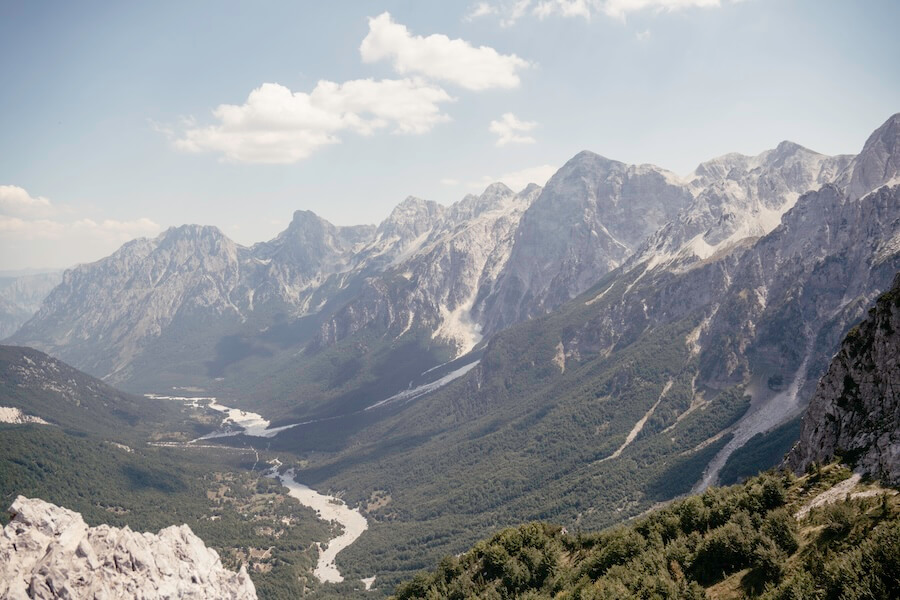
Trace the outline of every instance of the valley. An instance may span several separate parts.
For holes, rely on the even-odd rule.
[[[295,2],[28,2],[0,2],[0,132],[0,600],[610,600],[897,600],[900,578],[900,114],[900,1],[733,0],[527,0]]]
[[[191,225],[128,243],[108,258],[67,271],[39,309],[9,340],[71,360],[75,368],[34,349],[3,346],[2,402],[17,448],[5,461],[4,498],[21,488],[45,495],[59,476],[18,454],[54,445],[73,448],[70,455],[87,457],[97,448],[124,453],[92,484],[106,489],[125,479],[135,497],[101,505],[121,523],[135,527],[158,523],[162,506],[191,506],[184,520],[232,566],[243,564],[264,598],[301,593],[314,598],[385,596],[445,556],[456,556],[495,531],[529,521],[551,521],[578,535],[631,521],[664,504],[775,467],[798,436],[797,423],[840,342],[900,271],[900,189],[895,183],[900,114],[872,133],[859,155],[826,157],[789,142],[753,157],[730,154],[702,164],[687,178],[648,165],[632,166],[582,151],[543,185],[516,192],[499,183],[447,207],[408,197],[378,227],[339,227],[299,210],[288,228],[271,241],[241,247],[215,228]],[[81,512],[89,523],[104,517],[86,478],[45,498]],[[886,167],[875,181],[857,172],[874,161]]]

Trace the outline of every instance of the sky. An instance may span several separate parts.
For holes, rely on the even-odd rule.
[[[338,225],[380,222],[409,195],[449,204],[500,180],[516,190],[531,182],[542,184],[566,161],[584,148],[627,163],[652,163],[685,176],[701,162],[731,151],[754,155],[787,139],[826,154],[857,153],[871,132],[900,108],[900,35],[900,2],[889,0],[565,0],[258,2],[219,0],[132,2],[0,0],[0,270],[62,268],[107,256],[127,240],[186,223],[213,224],[242,245],[270,239],[287,226],[294,210],[310,210]]]

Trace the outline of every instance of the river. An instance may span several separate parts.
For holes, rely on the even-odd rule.
[[[352,509],[338,498],[320,493],[295,480],[295,472],[291,469],[280,475],[276,469],[281,464],[276,458],[275,467],[269,472],[268,477],[277,478],[301,504],[313,509],[321,519],[339,524],[343,530],[340,534],[324,543],[318,543],[319,557],[313,574],[322,582],[338,583],[345,580],[334,562],[338,553],[357,540],[368,527],[367,520],[358,509]],[[202,401],[208,408],[227,414],[220,430],[193,440],[184,446],[196,446],[200,441],[242,434],[246,436],[269,438],[286,429],[311,422],[294,424],[270,429],[270,422],[257,413],[231,408],[221,404],[213,397],[164,396],[147,394],[150,398],[180,401],[194,407],[200,407]],[[369,577],[361,580],[367,589],[371,588],[376,577]]]
[[[357,540],[368,527],[367,520],[358,509],[351,509],[342,501],[332,496],[324,495],[294,480],[294,470],[289,470],[279,476],[274,470],[270,476],[275,477],[289,490],[289,494],[303,504],[315,510],[321,519],[336,522],[342,526],[343,530],[341,534],[327,542],[323,549],[323,544],[319,544],[319,558],[313,574],[321,581],[336,583],[345,580],[334,563],[337,554]],[[362,580],[368,590],[375,578],[370,577]]]

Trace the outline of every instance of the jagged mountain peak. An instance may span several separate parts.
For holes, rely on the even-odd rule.
[[[582,150],[566,162],[548,182],[547,185],[555,179],[559,179],[569,177],[574,173],[581,172],[589,172],[593,175],[600,174],[605,174],[614,170],[624,170],[627,166],[625,163],[611,159],[591,151],[587,150]]]
[[[429,212],[439,210],[440,204],[434,201],[411,195],[409,195],[402,201],[395,206],[388,219],[395,215],[414,213],[425,211]]]
[[[182,238],[207,236],[228,237],[216,226],[212,225],[190,224],[181,224],[183,225],[169,227],[158,236],[159,239],[164,239],[176,237],[184,237]]]
[[[851,200],[856,200],[883,185],[900,182],[900,112],[893,115],[872,133],[866,141],[860,154],[856,156],[841,176],[840,181]]]
[[[303,209],[294,210],[291,223],[289,224],[289,228],[294,227],[301,227],[310,224],[319,224],[327,222],[312,211]]]
[[[533,194],[538,191],[542,190],[541,186],[535,183],[529,183],[527,186],[518,192],[518,195],[523,196],[527,196]]]
[[[775,148],[766,150],[755,155],[748,155],[735,152],[722,155],[701,163],[688,178],[692,182],[703,184],[707,183],[711,180],[738,180],[755,170],[762,170],[778,168],[791,161],[802,160],[828,159],[828,157],[789,140],[783,140]]]
[[[240,246],[232,240],[217,227],[210,225],[185,224],[183,225],[170,227],[154,239],[155,251],[178,251],[175,249],[202,248],[210,253],[215,253],[223,249],[231,254],[235,254]]]
[[[433,201],[413,196],[409,196],[393,208],[389,215],[378,227],[378,233],[383,235],[389,233],[400,233],[408,235],[412,233],[414,237],[422,234],[443,214],[445,207]]]
[[[487,186],[481,196],[507,195],[514,193],[507,185],[501,182],[494,182]]]
[[[448,207],[446,217],[451,221],[456,223],[476,217],[485,212],[500,209],[517,196],[509,187],[502,183],[498,182],[488,185],[481,195],[469,194],[462,199]]]
[[[812,151],[806,148],[801,145],[789,140],[784,140],[777,145],[775,149],[776,154],[781,155],[791,154],[795,153],[799,151],[803,151],[812,152]]]
[[[582,292],[606,273],[620,265],[648,235],[670,220],[693,199],[691,192],[676,175],[651,165],[629,165],[583,150],[564,164],[550,179],[523,215],[515,235],[515,242],[505,272],[482,305],[486,331],[497,331],[512,323],[546,311]]]
[[[745,241],[764,236],[778,226],[782,215],[791,208],[802,194],[833,181],[852,159],[848,155],[830,156],[819,153],[791,141],[783,141],[775,147],[753,156],[736,153],[725,154],[700,164],[687,179],[695,199],[673,220],[649,237],[638,252],[629,261],[630,265],[642,264],[648,261],[674,269],[690,268],[713,256],[725,256],[733,249],[743,247]]]

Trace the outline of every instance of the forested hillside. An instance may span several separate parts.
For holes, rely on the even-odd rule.
[[[718,599],[761,598],[772,600],[827,598],[892,599],[900,588],[900,504],[896,492],[870,484],[839,491],[835,502],[807,509],[812,502],[851,474],[844,466],[816,467],[800,479],[786,473],[767,473],[736,487],[711,489],[700,496],[693,496],[618,527],[598,533],[580,533],[544,523],[533,523],[502,531],[457,557],[446,557],[434,572],[419,575],[396,591],[395,599],[503,599],[508,598],[549,599]]]

